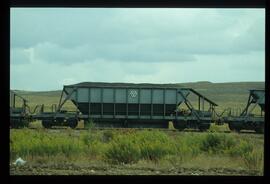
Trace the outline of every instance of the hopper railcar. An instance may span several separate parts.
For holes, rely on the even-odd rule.
[[[21,96],[19,95],[14,91],[10,91],[10,127],[13,128],[19,128],[28,127],[28,126],[32,119],[31,117],[31,113],[28,111],[27,100]]]
[[[265,90],[261,89],[253,89],[249,91],[249,96],[247,104],[243,111],[237,116],[233,115],[230,111],[229,113],[225,118],[224,116],[224,121],[228,123],[230,129],[239,132],[242,130],[254,130],[258,133],[263,133],[264,131],[264,125],[265,119],[264,121],[265,101]],[[260,110],[260,114],[254,114],[252,113],[257,106],[259,106]]]
[[[179,86],[171,84],[162,85],[156,84],[143,84],[121,83],[99,83],[88,82],[72,85],[68,85],[64,86],[56,113],[42,114],[37,119],[41,119],[44,127],[48,128],[54,125],[67,125],[73,128],[77,125],[78,121],[82,120],[86,121],[91,120],[94,122],[96,127],[150,128],[168,128],[169,121],[172,121],[175,128],[181,130],[185,128],[196,128],[202,130],[208,129],[213,119],[212,114],[216,104],[198,92],[190,88],[180,88]],[[61,110],[67,100],[71,100],[76,107],[78,112],[69,114]],[[195,109],[193,105],[189,102],[188,96],[192,93],[198,97],[198,109]],[[189,111],[189,113],[184,113],[177,108],[184,103]],[[209,109],[205,111],[205,103],[208,103]]]

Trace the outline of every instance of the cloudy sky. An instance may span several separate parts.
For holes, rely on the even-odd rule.
[[[167,9],[154,9],[143,8],[134,9],[84,8],[12,8],[10,20],[11,41],[10,80],[11,89],[32,90],[38,91],[62,89],[64,84],[73,84],[86,81],[103,82],[166,83],[177,83],[203,81],[218,82],[264,81],[265,71],[265,9],[185,9],[181,8]]]

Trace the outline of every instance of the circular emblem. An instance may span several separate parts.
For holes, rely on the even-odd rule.
[[[137,91],[135,90],[131,90],[129,94],[131,96],[129,97],[135,98],[137,95]]]

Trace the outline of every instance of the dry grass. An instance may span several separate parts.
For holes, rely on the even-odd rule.
[[[165,170],[171,168],[197,168],[206,170],[213,168],[219,168],[252,170],[256,170],[262,174],[263,158],[263,135],[250,135],[230,133],[231,134],[220,134],[214,139],[219,140],[217,144],[209,142],[215,149],[202,149],[203,142],[208,141],[212,138],[212,133],[198,133],[178,132],[174,134],[152,131],[118,131],[114,130],[100,131],[81,131],[69,129],[57,130],[47,130],[42,128],[37,130],[22,129],[20,130],[11,130],[11,163],[19,156],[28,161],[28,164],[33,165],[43,164],[48,165],[58,165],[59,167],[66,164],[77,164],[88,165],[86,164],[107,165],[119,165],[122,159],[134,155],[134,151],[131,151],[130,148],[138,150],[133,164],[129,163],[129,158],[127,161],[127,165],[131,164],[135,168],[157,168]],[[107,158],[111,159],[118,158],[120,162],[111,162],[107,163]],[[237,142],[241,142],[241,144],[234,144],[227,141],[231,139]],[[107,151],[113,149],[112,155]],[[232,146],[221,146],[225,143]],[[120,143],[122,148],[118,149]],[[122,155],[116,158],[115,155]],[[156,159],[151,158],[155,156]]]

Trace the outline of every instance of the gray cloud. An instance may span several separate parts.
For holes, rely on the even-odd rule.
[[[10,53],[10,57],[11,63],[17,64],[22,65],[20,64],[25,64],[30,63],[30,59],[31,53],[30,55],[31,50],[27,49],[19,48],[14,48],[16,49],[11,49]]]
[[[53,43],[71,48],[86,44],[92,45],[116,44],[131,45],[140,40],[159,40],[165,46],[176,48],[175,44],[169,45],[168,40],[173,40],[178,37],[178,45],[182,45],[192,54],[195,45],[192,42],[207,44],[209,50],[222,52],[223,48],[228,45],[223,46],[223,42],[227,40],[233,41],[235,38],[232,33],[232,28],[241,31],[240,35],[247,35],[249,34],[257,36],[252,30],[242,30],[241,21],[249,20],[243,23],[247,26],[256,27],[260,31],[264,29],[264,24],[258,23],[257,20],[263,21],[262,17],[263,13],[258,13],[258,10],[251,10],[247,13],[242,10],[229,10],[179,9],[89,9],[53,9],[12,9],[11,14],[11,39],[12,47],[30,47],[45,42]],[[265,40],[259,36],[256,43],[260,44]],[[239,48],[232,43],[230,47]],[[206,46],[202,44],[200,48],[198,45],[198,50]],[[252,39],[252,37],[245,37],[246,40]],[[215,40],[216,44],[211,45]],[[246,50],[246,46],[241,49]]]
[[[264,80],[264,25],[264,9],[125,9],[93,8],[89,9],[43,8],[34,9],[28,8],[11,8],[11,86],[21,88],[50,89],[61,88],[63,83],[74,83],[84,81],[125,82],[186,82],[206,80],[214,82],[248,80]],[[208,71],[210,66],[214,68],[212,72]],[[40,81],[45,81],[41,86]]]
[[[196,60],[194,56],[185,53],[180,50],[172,49],[169,47],[165,47],[158,42],[153,41],[148,42],[146,41],[144,42],[137,42],[130,44],[108,44],[100,45],[102,44],[92,45],[83,45],[73,48],[63,47],[54,43],[47,42],[41,43],[37,45],[32,48],[34,53],[35,59],[45,62],[58,62],[68,64],[75,62],[91,62],[95,60],[105,60],[111,62],[117,61],[126,62],[163,62],[170,61],[168,62],[194,61]]]

